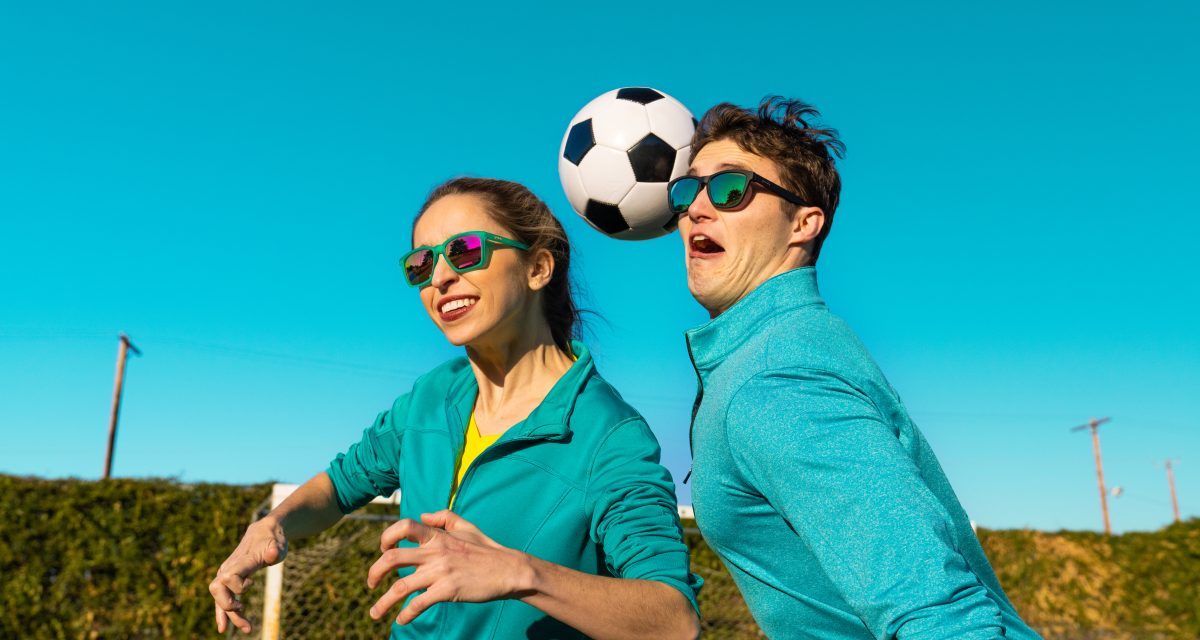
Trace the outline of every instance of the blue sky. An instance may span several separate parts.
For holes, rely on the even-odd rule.
[[[618,86],[648,85],[670,93],[698,114],[721,100],[750,105],[775,92],[816,104],[846,141],[843,200],[819,267],[824,297],[861,334],[933,445],[970,515],[984,526],[1097,529],[1101,521],[1089,438],[1067,430],[1094,415],[1114,417],[1102,430],[1106,479],[1127,492],[1111,503],[1116,530],[1157,528],[1171,519],[1163,459],[1174,456],[1184,515],[1200,515],[1200,289],[1195,259],[1200,46],[1193,35],[1200,9],[1186,3],[965,6],[955,3],[903,6],[786,5],[753,11],[720,2],[672,9],[625,3],[521,9],[459,4],[205,3],[191,6],[114,2],[0,7],[0,473],[95,478],[102,469],[118,331],[127,331],[146,354],[130,363],[114,473],[224,482],[301,481],[325,465],[424,370],[457,353],[434,328],[396,268],[414,211],[433,184],[461,173],[521,180],[560,214],[575,244],[585,306],[598,312],[589,336],[602,372],[645,414],[664,445],[664,461],[678,480],[686,472],[688,416],[695,384],[681,333],[706,319],[687,292],[678,237],[624,244],[596,234],[571,212],[557,180],[555,157],[567,121],[590,98]]]

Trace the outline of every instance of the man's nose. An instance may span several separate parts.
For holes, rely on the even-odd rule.
[[[443,290],[458,279],[459,274],[450,267],[444,256],[437,254],[434,258],[435,262],[432,275],[431,285],[440,290]]]
[[[716,218],[717,212],[712,205],[707,193],[707,185],[702,185],[686,212],[691,221],[696,222],[704,220],[712,220]]]

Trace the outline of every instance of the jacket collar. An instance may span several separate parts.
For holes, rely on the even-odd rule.
[[[587,382],[595,373],[595,366],[590,352],[584,344],[578,341],[571,341],[572,353],[577,359],[570,368],[555,384],[543,400],[526,419],[507,430],[497,442],[532,439],[562,440],[570,434],[569,422],[577,399]],[[478,393],[478,385],[471,367],[465,366],[447,394],[447,422],[453,433],[462,434],[474,406]]]
[[[823,303],[818,290],[815,268],[809,266],[788,271],[768,279],[717,317],[685,334],[694,365],[701,371],[713,369],[759,330],[761,325],[782,313],[804,306]]]

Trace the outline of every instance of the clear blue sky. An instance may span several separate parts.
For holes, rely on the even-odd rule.
[[[1116,530],[1159,528],[1171,518],[1162,459],[1175,456],[1182,510],[1200,516],[1200,272],[1195,263],[1200,135],[1196,4],[1028,4],[889,6],[695,4],[670,10],[639,1],[525,9],[445,3],[110,3],[0,4],[0,473],[96,478],[102,469],[118,331],[127,331],[146,354],[130,363],[114,473],[224,482],[303,481],[349,442],[421,372],[456,354],[424,314],[396,267],[414,210],[432,184],[464,173],[526,182],[561,215],[575,243],[586,305],[603,315],[589,335],[602,371],[649,418],[677,480],[688,468],[687,428],[694,383],[681,332],[706,318],[687,292],[678,237],[628,244],[601,237],[572,213],[558,183],[554,156],[567,121],[590,98],[618,86],[647,85],[667,91],[699,114],[720,100],[752,105],[771,92],[815,102],[848,144],[842,205],[819,268],[824,296],[861,334],[933,445],[970,515],[985,526],[1096,529],[1100,520],[1090,441],[1068,429],[1094,415],[1114,417],[1102,430],[1107,479],[1128,492],[1111,503]]]

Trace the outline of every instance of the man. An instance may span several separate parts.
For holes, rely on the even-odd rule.
[[[668,190],[685,246],[689,290],[714,319],[686,335],[700,384],[692,425],[692,494],[699,528],[729,568],[761,628],[772,638],[1037,638],[1008,601],[941,467],[897,396],[854,333],[826,308],[818,292],[814,267],[838,205],[840,180],[832,157],[843,153],[836,131],[811,125],[818,112],[804,103],[770,97],[755,112],[724,103],[706,113],[693,140],[694,155],[688,176],[672,182]]]

